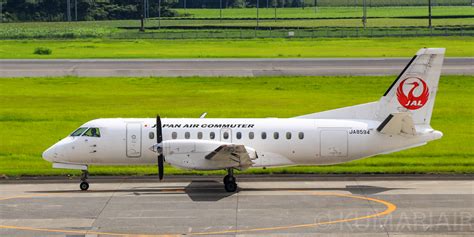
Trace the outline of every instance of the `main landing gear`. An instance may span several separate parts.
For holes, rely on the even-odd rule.
[[[80,184],[80,188],[83,192],[84,191],[88,190],[89,186],[89,183],[87,181],[88,175],[88,171],[86,170],[82,170],[81,179],[82,182]]]
[[[233,174],[233,168],[228,168],[227,170],[228,174],[225,176],[223,180],[225,189],[228,192],[234,192],[237,190],[238,186],[236,182],[236,180]]]

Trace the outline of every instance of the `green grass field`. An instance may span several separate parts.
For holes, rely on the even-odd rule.
[[[42,151],[87,121],[95,118],[116,117],[153,117],[157,112],[166,117],[197,117],[204,111],[208,112],[210,117],[289,117],[377,100],[391,83],[395,76],[381,77],[266,77],[244,78],[77,78],[73,77],[59,78],[3,78],[0,83],[0,174],[9,176],[79,174],[73,171],[52,169],[50,164],[41,158]],[[474,97],[472,90],[474,83],[474,76],[442,76],[431,126],[444,132],[444,137],[425,146],[389,155],[383,155],[339,165],[332,166],[265,169],[251,169],[246,173],[461,173],[474,173],[474,150],[471,144],[474,138],[472,127]],[[156,166],[140,167],[92,167],[91,174],[112,174],[147,175],[156,173]],[[209,174],[204,172],[185,171],[170,167],[165,171],[169,174]]]
[[[0,24],[0,39],[55,38],[111,38],[123,35],[128,35],[135,38],[142,36],[138,31],[140,24],[139,20],[118,20],[114,21],[72,22],[37,22],[15,23],[4,23]],[[145,27],[156,28],[146,32],[156,32],[177,31],[182,32],[187,30],[178,28],[183,27],[199,27],[205,29],[236,27],[257,27],[256,20],[239,20],[225,19],[221,21],[217,20],[189,19],[166,19],[159,21],[155,19],[151,19],[146,22]],[[259,23],[260,27],[310,28],[311,29],[321,27],[344,27],[361,28],[362,24],[360,19],[314,19],[306,20],[296,19],[280,20],[262,19]],[[367,26],[371,29],[379,27],[398,27],[404,29],[412,27],[426,27],[429,22],[425,19],[387,18],[368,19]],[[432,23],[434,27],[449,27],[470,26],[474,25],[474,18],[445,18],[441,19],[433,19]],[[174,28],[166,30],[163,29],[159,30],[156,29],[159,26]],[[133,29],[124,29],[124,27],[130,27]]]
[[[281,39],[219,40],[101,40],[97,39],[91,40],[8,40],[0,41],[0,59],[20,59],[24,58],[31,59],[78,58],[283,58],[300,57],[304,58],[321,57],[410,57],[421,47],[447,47],[447,57],[470,57],[474,55],[474,37],[420,37],[418,38],[367,38],[331,39]],[[52,55],[37,55],[33,53],[37,47],[46,47],[52,49]]]

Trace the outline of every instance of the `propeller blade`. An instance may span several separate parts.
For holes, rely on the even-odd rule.
[[[157,137],[157,143],[161,143],[162,141],[162,126],[161,119],[159,115],[157,115],[156,120]]]
[[[158,155],[158,172],[159,180],[162,180],[164,175],[164,157],[163,152],[160,152]],[[156,120],[156,130],[157,144],[163,143],[162,142],[162,126],[161,119],[159,115],[157,115]]]
[[[159,180],[162,180],[164,175],[164,157],[161,153],[159,156],[158,154],[158,170]]]

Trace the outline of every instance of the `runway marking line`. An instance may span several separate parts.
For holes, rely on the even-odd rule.
[[[348,194],[330,193],[321,193],[309,191],[304,191],[288,190],[288,192],[306,193],[315,196],[333,196],[357,199],[375,202],[383,205],[387,208],[383,211],[369,215],[351,218],[320,222],[305,224],[282,226],[268,227],[245,229],[239,229],[218,231],[202,232],[194,232],[178,234],[161,234],[157,235],[141,234],[136,234],[116,233],[110,232],[88,231],[57,229],[40,228],[20,226],[12,226],[0,225],[0,229],[11,229],[29,231],[34,231],[56,233],[68,233],[90,235],[88,234],[115,236],[141,236],[145,237],[158,236],[164,237],[171,236],[194,235],[213,235],[234,233],[255,232],[278,230],[315,227],[317,226],[349,222],[366,219],[370,219],[391,214],[393,212],[397,209],[396,205],[387,201],[379,199],[367,197]],[[52,196],[49,194],[36,194],[32,195],[22,195],[3,198],[0,198],[0,201],[22,198]]]

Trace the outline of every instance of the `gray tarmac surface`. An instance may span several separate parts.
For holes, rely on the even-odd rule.
[[[452,178],[435,177],[425,179],[421,176],[413,179],[392,177],[386,179],[382,177],[367,178],[349,177],[332,178],[301,176],[274,177],[238,178],[240,192],[226,194],[220,182],[221,177],[203,177],[167,178],[167,182],[158,182],[153,178],[142,178],[134,179],[118,177],[111,179],[90,178],[91,188],[88,192],[78,191],[78,180],[40,180],[0,181],[0,236],[99,236],[156,235],[166,234],[177,235],[254,236],[282,235],[286,236],[345,235],[357,236],[454,235],[472,236],[474,232],[474,180],[472,176]]]
[[[0,60],[0,77],[27,77],[50,76],[122,77],[129,76],[169,76],[173,77],[182,76],[284,76],[301,75],[305,76],[316,75],[394,75],[399,73],[409,61],[409,58],[326,58],[322,59],[192,59],[158,60],[147,59],[113,60],[106,59],[100,60]],[[469,58],[446,58],[443,68],[443,75],[474,75],[474,57]]]

